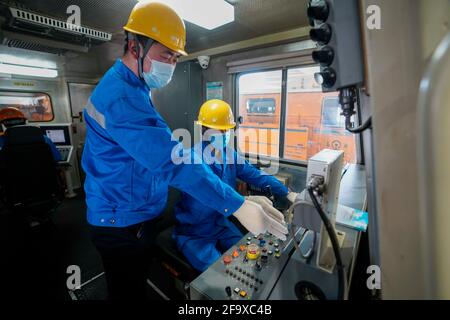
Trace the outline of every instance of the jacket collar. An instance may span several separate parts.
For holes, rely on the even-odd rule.
[[[114,71],[126,82],[136,87],[141,88],[147,91],[148,92],[149,90],[145,82],[134,74],[122,61],[121,59],[118,59],[113,66]]]

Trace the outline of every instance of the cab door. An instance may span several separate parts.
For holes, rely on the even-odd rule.
[[[74,150],[76,154],[78,171],[79,176],[81,184],[83,185],[85,176],[83,171],[81,168],[81,158],[84,146],[86,133],[86,127],[85,122],[83,116],[83,110],[96,85],[94,84],[68,82],[68,88],[70,101],[72,124],[72,133]]]

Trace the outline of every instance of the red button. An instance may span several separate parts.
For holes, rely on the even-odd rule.
[[[226,254],[223,258],[223,262],[226,264],[230,264],[232,261],[233,260],[231,256],[227,255]]]

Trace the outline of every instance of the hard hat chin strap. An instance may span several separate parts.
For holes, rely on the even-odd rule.
[[[135,41],[136,45],[136,51],[138,66],[138,72],[140,79],[144,79],[143,72],[143,68],[144,60],[147,54],[151,47],[151,46],[156,42],[152,39],[147,38],[143,44],[144,48],[142,58],[140,54],[141,53],[140,42],[137,35],[129,32],[128,36],[130,40]]]

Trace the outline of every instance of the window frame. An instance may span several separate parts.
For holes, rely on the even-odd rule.
[[[245,75],[266,72],[277,71],[282,70],[282,88],[283,86],[283,80],[284,68],[276,67],[274,68],[265,68],[261,70],[254,70],[241,72],[235,74],[234,85],[235,90],[234,95],[234,102],[233,100],[234,106],[234,112],[236,123],[240,124],[239,119],[241,117],[239,113],[239,104],[240,106],[239,95],[240,95],[239,84],[240,77]],[[279,158],[276,158],[264,155],[258,155],[246,153],[242,152],[239,147],[239,138],[236,134],[236,141],[237,150],[238,154],[246,157],[247,158],[258,158],[271,161],[276,160],[280,162],[282,158],[279,150]],[[280,92],[281,97],[280,112],[280,120],[279,129],[281,133],[283,107],[283,89]],[[280,146],[281,139],[281,135],[279,134],[280,139],[279,144]]]
[[[284,154],[286,135],[287,97],[287,91],[288,73],[290,69],[306,68],[320,66],[312,61],[296,65],[290,65],[286,67],[279,67],[255,69],[247,71],[240,72],[233,74],[233,99],[234,111],[236,123],[240,124],[239,119],[241,116],[239,113],[240,98],[239,81],[243,75],[282,70],[281,98],[280,108],[279,143],[279,157],[276,158],[264,155],[246,153],[242,152],[239,146],[239,138],[237,134],[235,144],[236,145],[238,154],[249,159],[259,159],[267,161],[271,161],[276,160],[279,164],[307,167],[308,161],[285,159]],[[355,137],[356,156],[355,163],[359,165],[364,163],[362,151],[362,138],[361,134],[357,134]],[[355,114],[355,122],[359,124],[359,116]],[[323,111],[321,110],[321,121],[322,119]],[[322,103],[321,109],[324,108]]]
[[[0,89],[0,93],[22,93],[39,94],[46,95],[49,99],[52,113],[52,117],[50,120],[40,121],[35,121],[28,119],[27,118],[28,123],[46,123],[53,122],[55,119],[55,113],[54,109],[53,100],[51,96],[48,92],[42,91],[31,91],[25,90],[27,91],[19,90],[13,90],[15,89],[10,90]]]

